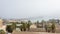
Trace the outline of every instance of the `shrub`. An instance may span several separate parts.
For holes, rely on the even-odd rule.
[[[23,23],[23,30],[26,31],[27,25],[26,23]]]
[[[51,32],[52,29],[50,24],[47,25],[46,23],[45,28],[46,32]]]
[[[23,29],[23,25],[21,25],[20,28],[21,32]]]
[[[55,28],[56,30],[55,25],[53,22],[51,26],[52,28],[52,32],[55,33]]]
[[[0,34],[5,34],[4,30],[0,30]]]
[[[13,30],[16,29],[16,23],[13,22],[11,27],[12,27]]]
[[[45,29],[47,33],[47,25],[45,25]]]
[[[28,32],[30,29],[30,25],[32,24],[30,20],[29,20],[27,24]]]
[[[51,32],[51,27],[48,27],[47,30],[49,32]]]
[[[27,24],[22,21],[21,23],[22,25],[20,26],[21,32],[22,30],[26,31],[27,25]]]
[[[12,33],[13,31],[13,29],[11,25],[7,25],[6,30],[7,32]]]

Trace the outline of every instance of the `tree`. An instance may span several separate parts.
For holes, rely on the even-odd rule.
[[[16,23],[12,22],[12,28],[13,30],[16,29]]]
[[[23,30],[26,31],[27,25],[26,23],[23,23]]]
[[[46,21],[42,20],[41,22],[42,24],[43,29],[44,28],[44,24],[46,24]]]
[[[21,25],[22,24],[20,27],[21,31],[23,30],[26,31],[27,25],[25,22],[21,21]]]
[[[51,32],[52,29],[50,24],[49,26],[48,24],[47,28],[47,32]]]
[[[39,28],[39,21],[36,22],[37,28]]]
[[[31,21],[29,20],[27,24],[28,32],[30,29]]]
[[[10,32],[11,34],[15,28],[16,30],[16,24],[17,23],[13,22],[8,23],[12,25],[7,25],[6,27],[6,31]]]
[[[24,22],[22,20],[21,23],[23,25],[20,26],[20,30],[23,31],[23,26]]]
[[[49,25],[45,24],[45,29],[47,33],[47,26]]]
[[[49,23],[45,25],[45,28],[46,32],[51,32],[52,28],[51,29],[51,24]]]
[[[55,33],[55,27],[56,29],[55,24],[56,23],[52,23],[51,28],[52,26],[52,32]]]
[[[4,30],[0,30],[0,34],[5,34],[5,31]]]
[[[23,25],[21,25],[20,28],[21,32],[23,29]]]
[[[10,33],[14,32],[13,31],[12,26],[11,25],[7,25],[6,27],[6,31]]]

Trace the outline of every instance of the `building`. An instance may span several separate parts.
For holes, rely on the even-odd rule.
[[[4,20],[0,19],[0,30],[4,30],[6,33],[6,25],[3,25],[3,21]]]

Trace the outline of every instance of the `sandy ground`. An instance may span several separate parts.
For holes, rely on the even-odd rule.
[[[60,33],[53,33],[41,32],[15,32],[11,34],[60,34]]]

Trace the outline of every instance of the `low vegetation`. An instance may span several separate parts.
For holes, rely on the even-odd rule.
[[[5,34],[5,31],[4,30],[0,30],[0,34]]]
[[[19,26],[20,30],[22,31],[26,31],[27,28],[29,32],[30,28],[31,23],[32,25],[31,21],[26,22],[26,23],[22,21],[20,21],[22,22],[18,24],[23,24]],[[15,25],[19,22],[14,23],[13,21],[12,24],[13,25],[7,25],[6,27],[6,31],[10,33],[12,33],[14,29],[16,29],[17,26]]]
[[[55,24],[53,21],[51,24],[46,24],[46,21],[42,20],[41,22],[42,26],[43,29],[44,27],[46,31],[47,32],[51,32],[55,33],[56,29]],[[19,26],[19,28],[21,31],[25,31],[28,30],[29,32],[30,28],[31,23],[32,24],[30,20],[28,22],[20,21],[22,22],[18,24],[23,24]],[[13,25],[7,25],[6,27],[6,31],[12,33],[13,31],[14,30],[15,30],[17,26],[15,25],[19,22],[14,23],[13,21],[12,24]],[[37,28],[41,26],[37,25],[40,24],[38,20],[36,23]],[[44,26],[45,23],[45,27]]]
[[[55,33],[56,30],[55,23],[50,23],[53,25],[48,24],[48,26],[46,23],[45,28],[46,32],[50,32]]]
[[[52,26],[52,31],[54,34],[56,30],[55,23],[52,23],[51,28]]]

